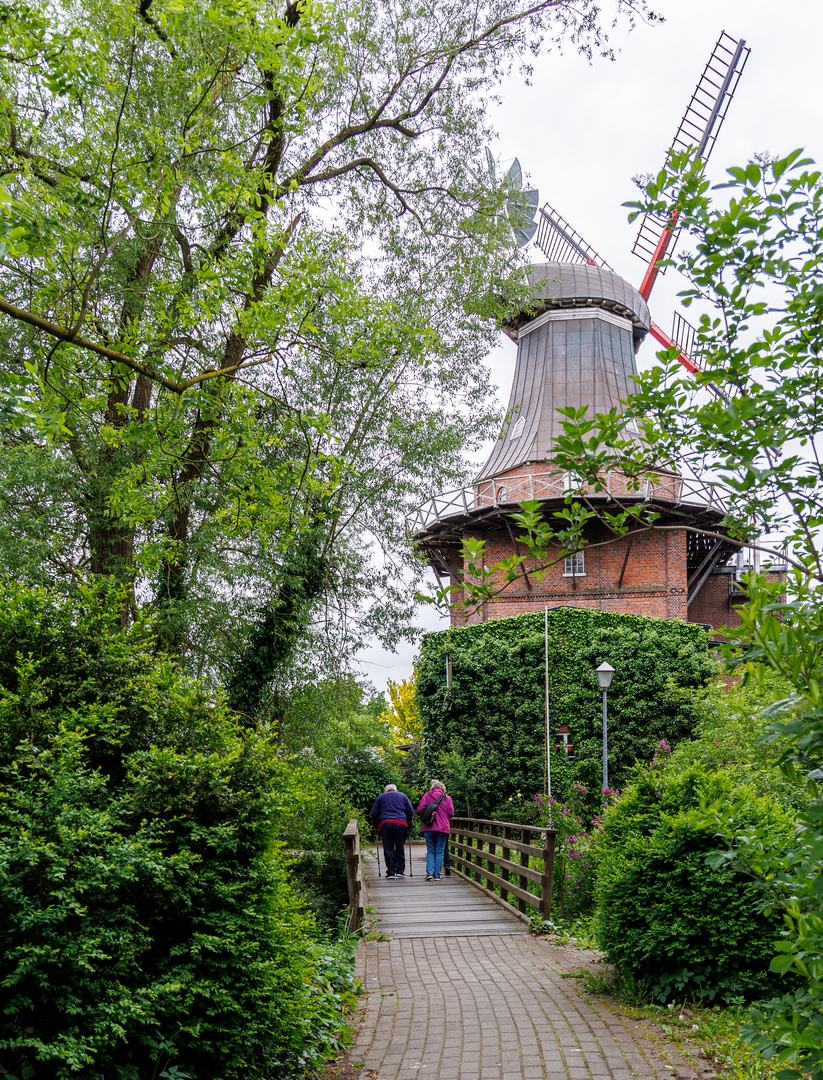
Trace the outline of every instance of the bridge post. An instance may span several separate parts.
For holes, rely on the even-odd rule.
[[[555,855],[556,831],[551,829],[546,829],[543,862],[543,870],[541,880],[541,896],[539,912],[543,920],[549,919],[551,914],[553,883],[553,874]]]
[[[503,845],[501,850],[502,858],[508,862],[511,858],[511,849],[507,847],[505,842],[511,839],[511,827],[507,825],[503,825]],[[510,874],[508,867],[503,867],[500,871],[500,876],[508,883]],[[510,895],[505,889],[501,889],[501,897],[503,901],[507,902]]]
[[[475,838],[475,854],[474,858],[476,879],[478,883],[480,883],[482,871],[482,856],[484,851],[485,843],[483,837],[483,827],[480,820],[475,820],[475,830],[477,834]]]
[[[490,822],[489,827],[489,831],[488,854],[492,856],[496,855],[497,845],[496,840],[499,835],[498,827],[495,822]],[[493,891],[493,885],[488,874],[497,874],[497,869],[494,864],[488,858],[486,861],[486,890]]]
[[[520,853],[520,864],[526,868],[530,868],[530,856],[528,851],[522,850]],[[529,879],[524,875],[519,875],[519,886],[522,891],[527,892]],[[527,914],[527,903],[522,897],[518,897],[518,909],[521,914]],[[520,840],[524,845],[528,843],[527,831],[521,827],[520,831]]]
[[[346,869],[350,914],[350,926],[352,931],[359,930],[364,913],[361,857],[359,832],[356,819],[351,819],[343,833],[345,848]]]

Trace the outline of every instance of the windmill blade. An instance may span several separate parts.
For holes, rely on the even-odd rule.
[[[506,174],[505,181],[513,191],[519,191],[522,187],[522,170],[518,158],[515,158]]]
[[[736,40],[724,31],[716,44],[678,128],[666,158],[667,164],[672,153],[680,153],[690,149],[694,149],[696,159],[706,161],[711,153],[746,63],[750,50],[743,39]],[[650,263],[639,290],[647,301],[658,272],[662,272],[658,264],[676,238],[678,213],[674,200],[670,199],[671,211],[661,216],[646,214],[642,219],[632,252]]]
[[[675,311],[673,317],[672,342],[680,349],[682,354],[689,358],[697,365],[699,361],[699,347],[696,328],[686,319],[679,312]]]
[[[551,262],[579,263],[601,267],[611,272],[615,272],[547,202],[539,211],[538,227],[536,245]]]
[[[537,229],[537,222],[530,221],[522,224],[511,224],[512,231],[518,246],[523,247],[527,245],[533,237]]]
[[[520,192],[521,198],[530,218],[534,218],[538,208],[539,194],[538,190],[534,189],[527,189]]]
[[[673,330],[671,336],[667,335],[656,323],[652,322],[650,328],[650,333],[665,349],[676,348],[680,351],[677,359],[690,373],[695,374],[701,371],[698,361],[698,354],[694,347],[697,340],[697,329],[676,311],[673,320]],[[705,388],[715,397],[726,404],[730,400],[727,394],[714,383],[705,383]]]

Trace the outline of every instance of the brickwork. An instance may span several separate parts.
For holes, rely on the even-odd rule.
[[[743,601],[743,594],[734,587],[734,578],[731,569],[724,568],[719,572],[711,574],[704,583],[695,599],[688,607],[688,619],[692,622],[710,624],[715,630],[724,626],[733,627],[739,626],[741,621],[737,608]],[[767,582],[785,581],[785,574],[778,572],[766,573]]]
[[[577,577],[565,573],[565,562],[558,554],[556,563],[547,567],[539,580],[533,575],[539,566],[523,544],[517,544],[517,554],[526,556],[524,570],[515,581],[507,584],[503,573],[499,571],[491,578],[499,593],[478,609],[453,613],[453,625],[473,623],[542,609],[547,606],[565,605],[671,619],[686,619],[686,532],[674,531],[642,534],[630,542],[626,539],[599,547],[596,541],[608,539],[605,533],[594,537],[584,555],[585,573]],[[492,565],[512,556],[516,550],[507,530],[467,530],[463,538],[486,539],[485,564]]]
[[[603,997],[582,994],[571,976],[583,969],[603,974],[592,962],[597,957],[524,934],[478,937],[408,938],[382,942],[361,941],[357,955],[357,968],[367,995],[351,1060],[362,1065],[363,1074],[383,1080],[611,1080],[663,1080],[668,1077],[690,1078],[712,1073],[707,1064],[695,1066],[673,1044],[652,1040],[642,1024]]]
[[[358,1012],[358,1031],[349,1058],[360,1076],[383,1080],[637,1080],[713,1077],[709,1062],[698,1063],[695,1050],[681,1050],[624,1011],[611,999],[581,993],[575,978],[582,970],[601,975],[605,972],[597,954],[529,935],[524,924],[491,902],[477,888],[455,876],[434,883],[424,880],[425,852],[419,846],[414,850],[415,876],[389,881],[379,877],[375,858],[363,859],[368,903],[380,912],[377,926],[387,940],[361,940],[357,952],[357,971],[366,993]],[[472,905],[492,907],[506,927],[481,931]],[[338,1074],[332,1067],[329,1080]]]
[[[743,598],[729,592],[730,570],[723,567],[711,574],[688,609],[687,531],[652,532],[614,542],[603,524],[587,526],[584,573],[571,575],[558,552],[557,563],[541,569],[524,545],[513,542],[515,527],[506,528],[504,513],[521,502],[534,499],[543,504],[546,512],[562,507],[569,481],[565,472],[549,462],[526,462],[478,482],[474,490],[458,493],[467,524],[461,538],[485,540],[484,565],[490,567],[517,554],[527,556],[516,579],[508,583],[500,570],[490,578],[495,595],[478,608],[459,605],[466,595],[456,593],[451,625],[463,625],[539,610],[546,606],[564,605],[702,623],[715,628],[740,624],[734,605]],[[595,501],[608,505],[612,498],[636,503],[639,497],[656,505],[664,515],[676,504],[681,514],[691,507],[696,519],[705,524],[703,516],[710,508],[711,494],[696,481],[686,482],[675,473],[663,472],[638,485],[614,469],[604,474],[602,491],[587,483],[578,490]],[[449,550],[440,549],[448,564],[451,584],[463,582],[465,570],[452,532]],[[458,509],[457,501],[447,507],[452,514]]]
[[[696,598],[689,606],[689,621],[708,624],[715,628],[725,625],[739,625],[740,621],[739,615],[730,607],[730,583],[733,579],[731,573],[712,573],[703,584]]]

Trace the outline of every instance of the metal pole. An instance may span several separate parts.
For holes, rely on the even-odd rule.
[[[381,842],[379,831],[376,831],[376,848],[378,867],[378,876],[381,877],[382,876],[380,864],[380,855],[379,853]]]
[[[544,609],[544,670],[545,692],[545,724],[546,746],[546,786],[547,796],[551,797],[550,738],[549,695],[549,676],[548,621],[548,610],[547,605]]]
[[[607,754],[608,750],[607,735],[607,690],[603,688],[602,693],[603,729],[603,746],[602,769],[603,776],[602,785],[605,790],[608,786],[608,771]]]
[[[409,876],[413,878],[413,852],[410,833],[410,828],[407,833],[409,856]]]

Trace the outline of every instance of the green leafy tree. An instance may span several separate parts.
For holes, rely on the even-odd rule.
[[[753,787],[759,795],[768,796],[787,808],[797,811],[805,810],[810,799],[802,779],[788,776],[779,768],[780,750],[764,740],[771,722],[765,714],[774,704],[785,699],[791,692],[791,683],[771,668],[763,667],[756,678],[745,682],[735,677],[730,686],[728,673],[711,682],[704,690],[695,694],[696,721],[691,740],[680,742],[667,768],[672,771],[687,765],[699,765],[710,770],[721,770],[733,776],[739,783]]]
[[[731,660],[742,665],[745,679],[758,683],[769,668],[788,682],[789,692],[764,711],[771,724],[764,743],[775,747],[788,778],[805,780],[809,805],[800,816],[794,842],[779,846],[764,828],[739,831],[728,808],[718,804],[709,817],[731,840],[731,848],[713,861],[747,870],[760,880],[771,903],[783,911],[786,926],[772,970],[799,975],[802,985],[756,1010],[743,1034],[768,1059],[783,1065],[781,1080],[805,1073],[823,1077],[823,914],[819,870],[823,852],[821,657],[823,618],[823,554],[820,543],[823,478],[820,450],[820,370],[823,243],[823,196],[820,173],[799,151],[784,158],[731,169],[723,188],[729,197],[719,207],[702,173],[679,160],[648,189],[651,202],[676,187],[685,225],[695,245],[676,260],[688,279],[685,301],[709,303],[712,314],[701,317],[702,373],[696,379],[697,388],[712,383],[721,389],[720,397],[708,401],[666,362],[644,376],[629,411],[648,416],[649,454],[635,465],[650,468],[654,455],[704,464],[728,494],[731,509],[726,523],[735,535],[756,540],[767,553],[784,554],[792,568],[786,599],[784,589],[752,574],[740,630],[732,636],[746,651]],[[786,552],[762,540],[770,534],[781,536]]]
[[[399,584],[403,511],[462,474],[462,450],[481,439],[490,420],[482,355],[524,284],[504,206],[511,192],[489,172],[487,103],[503,74],[565,38],[587,52],[608,47],[594,0],[487,0],[482,4],[366,0],[357,6],[299,0],[274,6],[254,0],[149,0],[136,6],[108,0],[63,4],[32,0],[0,22],[0,147],[4,184],[0,199],[0,382],[8,402],[25,399],[39,416],[60,418],[47,437],[12,407],[1,462],[5,507],[0,567],[39,583],[110,575],[130,588],[122,619],[151,604],[165,624],[160,644],[230,678],[239,707],[250,713],[285,646],[282,624],[299,629],[323,595],[328,642],[345,641],[355,625],[395,638],[411,604]],[[357,538],[366,532],[380,539],[385,560],[371,568]],[[315,536],[310,559],[293,557],[305,533]],[[622,12],[644,11],[644,0],[620,0]]]

